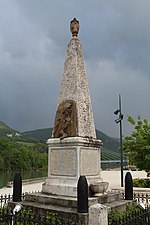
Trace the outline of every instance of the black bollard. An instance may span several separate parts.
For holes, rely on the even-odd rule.
[[[80,176],[79,181],[78,179],[77,192],[77,209],[78,213],[88,213],[88,186],[87,181],[85,176]]]
[[[130,172],[127,172],[125,178],[125,200],[133,200],[133,184],[132,177]]]
[[[21,175],[18,171],[15,175],[13,183],[13,201],[16,202],[20,202],[21,201],[22,193],[22,180]]]

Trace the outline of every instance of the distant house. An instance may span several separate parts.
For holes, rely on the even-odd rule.
[[[13,135],[14,134],[7,134],[7,137],[11,137],[12,139]]]
[[[15,135],[15,137],[19,137],[23,135],[20,133],[15,133],[14,137]]]
[[[19,133],[15,132],[17,133],[7,134],[7,137],[12,137],[10,138],[15,137],[19,137],[23,135],[20,133]]]

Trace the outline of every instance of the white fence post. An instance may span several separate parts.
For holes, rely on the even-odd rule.
[[[101,204],[97,204],[99,203],[96,204],[89,207],[89,225],[108,225],[108,211],[107,207]]]

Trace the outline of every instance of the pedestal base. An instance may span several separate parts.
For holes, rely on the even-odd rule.
[[[56,195],[73,196],[77,196],[77,185],[80,175],[85,175],[89,184],[101,181],[100,174],[100,151],[101,141],[93,139],[77,137],[70,137],[62,140],[58,138],[49,139],[47,142],[49,150],[48,157],[49,157],[48,170],[48,177],[42,187],[42,192]]]

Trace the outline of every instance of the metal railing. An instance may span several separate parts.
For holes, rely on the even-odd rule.
[[[144,205],[149,206],[150,206],[150,194],[144,193],[135,193],[134,191],[133,196],[133,198],[137,200],[138,203],[144,203]]]
[[[0,195],[0,208],[1,208],[9,202],[7,201],[11,201],[13,197],[13,195],[11,194],[7,194],[9,195],[3,194],[5,195]],[[26,199],[25,198],[25,193],[22,193],[22,200]],[[34,193],[36,192],[31,192]]]
[[[138,192],[134,192],[133,195],[133,199],[136,199],[137,201],[137,203],[142,203],[146,206],[150,206],[150,193]],[[125,193],[121,191],[115,191],[113,192],[120,193],[121,193],[123,198],[125,197]]]
[[[121,218],[111,221],[111,223],[109,220],[109,225],[149,225],[150,223],[150,208],[148,207],[144,208],[146,209],[142,209],[138,211],[135,211],[131,213],[126,215]]]

